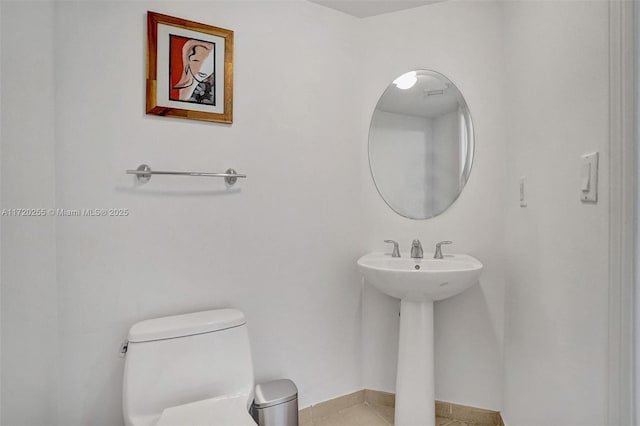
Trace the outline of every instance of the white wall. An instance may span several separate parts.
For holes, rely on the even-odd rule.
[[[515,2],[506,4],[504,11],[507,102],[505,123],[508,133],[508,186],[506,234],[507,249],[504,264],[507,268],[505,350],[504,419],[510,425],[601,425],[606,423],[607,380],[608,260],[608,21],[607,2]],[[580,154],[600,151],[599,200],[597,206],[579,202]],[[527,175],[528,207],[519,209],[518,177]]]
[[[57,300],[52,220],[12,220],[10,229],[3,233],[3,347],[20,343],[15,351],[3,351],[3,420],[10,424],[49,424],[57,370],[60,415],[58,425],[121,425],[121,386],[124,360],[118,356],[119,345],[134,322],[151,317],[226,306],[240,307],[248,316],[257,381],[290,376],[299,386],[301,407],[360,389],[360,287],[355,261],[361,253],[359,146],[353,143],[356,129],[349,117],[357,108],[349,75],[355,74],[355,19],[305,1],[282,2],[58,2],[55,12],[39,3],[3,8],[3,80],[14,86],[2,94],[4,112],[9,102],[12,112],[3,116],[3,203],[20,207],[56,206],[67,209],[109,207],[130,208],[129,218],[57,218]],[[145,32],[147,9],[236,30],[234,122],[232,126],[144,116]],[[143,162],[160,169],[220,171],[231,166],[249,176],[229,192],[219,180],[155,177],[146,187],[134,188],[133,178],[123,172]],[[28,64],[8,60],[26,50],[17,36],[25,33],[29,55],[21,55]],[[59,368],[51,364],[59,351]],[[31,374],[17,376],[29,367]],[[60,333],[56,333],[56,311]]]
[[[400,241],[402,250],[408,252],[412,239],[420,238],[425,248],[425,255],[432,254],[435,243],[441,240],[453,240],[455,244],[446,248],[452,252],[468,253],[480,259],[485,267],[479,285],[454,298],[435,304],[436,395],[438,399],[493,409],[501,408],[501,350],[503,331],[503,199],[506,166],[503,107],[502,32],[500,4],[485,2],[444,2],[392,14],[368,18],[363,21],[363,58],[361,84],[363,104],[358,133],[361,151],[365,222],[365,250],[382,250],[387,248],[382,240],[391,238]],[[407,71],[419,68],[437,70],[450,78],[465,96],[473,118],[476,135],[476,157],[469,181],[460,198],[442,215],[426,221],[415,221],[400,217],[387,207],[376,191],[367,166],[367,132],[371,116],[379,97],[394,78]],[[395,390],[399,303],[366,285],[363,298],[363,375],[364,387],[389,391]]]
[[[56,420],[57,323],[55,237],[55,220],[51,217],[20,217],[2,216],[1,257],[1,327],[2,339],[1,375],[2,425],[35,425],[54,424]],[[1,172],[2,209],[23,208],[49,208],[55,205],[54,145],[53,22],[54,7],[52,2],[4,2],[2,4],[0,47],[2,53],[1,72],[1,138],[2,143]]]
[[[365,387],[394,391],[399,304],[360,281],[354,262],[363,252],[385,249],[382,239],[398,239],[406,252],[413,238],[421,238],[427,255],[438,240],[453,239],[452,252],[471,253],[486,265],[479,285],[449,300],[436,303],[436,398],[503,411],[508,424],[603,424],[606,398],[607,90],[607,17],[606,2],[446,2],[362,20],[298,0],[283,2],[57,2],[1,2],[2,207],[129,207],[127,218],[3,218],[1,224],[2,424],[121,425],[121,385],[123,361],[116,353],[131,324],[144,318],[225,306],[237,306],[248,315],[257,381],[290,376],[299,386],[301,407]],[[375,189],[367,162],[367,133],[372,110],[390,80],[415,68],[435,69],[447,75],[465,95],[474,121],[476,147],[474,168],[462,196],[442,215],[427,221],[405,220],[388,208]],[[234,125],[228,126],[144,115],[145,13],[148,9],[236,30]],[[160,169],[222,170],[231,166],[250,176],[228,192],[220,181],[158,177],[140,188],[123,171],[144,162]],[[600,204],[584,206],[578,202],[579,155],[593,150],[601,150]],[[517,178],[528,175],[529,208],[518,208]],[[504,301],[505,269],[509,284]]]

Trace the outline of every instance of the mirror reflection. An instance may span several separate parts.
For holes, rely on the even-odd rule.
[[[374,111],[369,131],[369,159],[372,176],[379,193],[388,205],[400,215],[414,219],[424,219],[440,215],[458,198],[468,179],[472,164],[474,148],[472,121],[469,110],[462,94],[448,78],[437,72],[426,70],[416,70],[401,75],[389,85],[379,100]]]

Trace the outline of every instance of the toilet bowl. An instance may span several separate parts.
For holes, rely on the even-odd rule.
[[[249,412],[253,398],[254,378],[246,320],[242,312],[235,309],[221,309],[147,320],[137,323],[129,331],[125,365],[123,389],[123,414],[126,426],[256,426]]]

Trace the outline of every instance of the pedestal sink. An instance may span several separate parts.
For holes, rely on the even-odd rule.
[[[361,257],[357,262],[360,271],[367,281],[384,293],[401,300],[401,308],[398,361],[396,387],[395,426],[431,426],[435,424],[433,303],[457,295],[476,283],[483,267],[482,263],[471,256],[457,254],[445,255],[443,259],[414,259],[403,253],[400,258],[393,258],[390,254],[378,253],[371,253]]]

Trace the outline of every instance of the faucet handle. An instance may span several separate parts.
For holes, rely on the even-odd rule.
[[[393,257],[400,257],[399,246],[398,242],[393,240],[384,240],[385,243],[390,243],[394,245],[392,256]]]
[[[454,242],[450,241],[441,241],[436,244],[436,248],[434,256],[435,259],[443,259],[443,256],[441,246],[447,244],[451,244]]]

